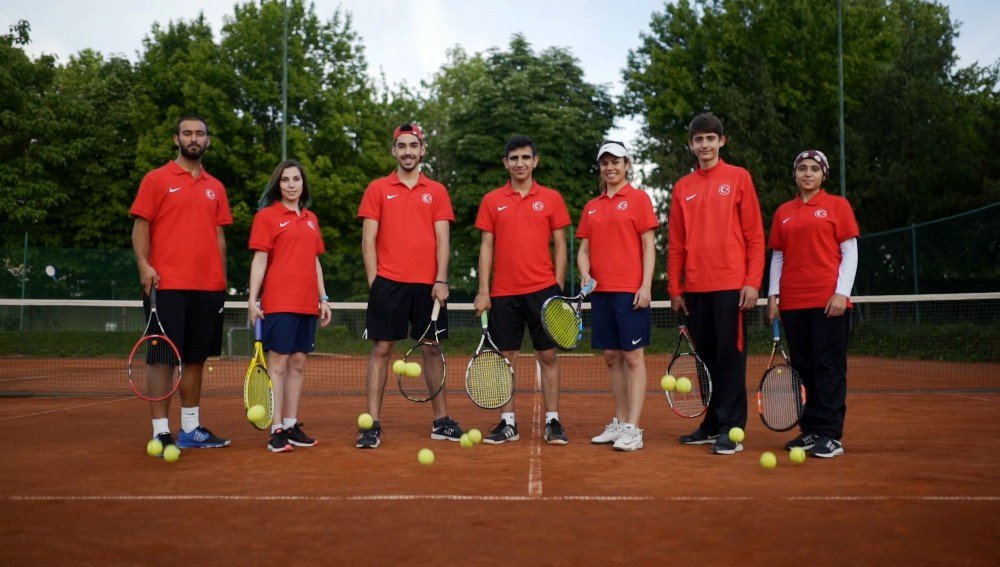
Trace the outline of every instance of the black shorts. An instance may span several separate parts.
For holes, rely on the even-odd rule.
[[[489,332],[497,346],[503,351],[519,350],[523,341],[525,325],[527,325],[534,349],[540,351],[556,348],[555,344],[544,331],[541,320],[541,307],[546,300],[562,293],[558,285],[553,285],[542,290],[526,294],[507,296],[491,297],[492,306],[489,319]]]
[[[366,317],[366,327],[364,338],[379,341],[397,341],[407,337],[407,327],[410,327],[410,338],[419,339],[429,325],[433,302],[431,292],[433,284],[406,283],[398,282],[377,276],[371,286]],[[438,319],[439,339],[444,339],[448,337],[447,304],[441,306]]]
[[[217,356],[221,353],[225,291],[157,290],[157,313],[167,335],[177,347],[184,363],[193,364],[203,363],[209,356]],[[143,298],[143,306],[148,319],[149,313],[149,296]]]

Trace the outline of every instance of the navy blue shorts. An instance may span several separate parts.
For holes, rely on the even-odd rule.
[[[280,354],[309,353],[315,351],[315,340],[318,316],[293,313],[271,313],[266,315],[263,321],[262,330],[263,343],[265,350]]]
[[[637,310],[633,309],[634,293],[620,292],[596,292],[591,295],[592,315],[592,335],[591,346],[595,349],[618,350],[629,351],[648,346],[651,342],[651,312],[649,307]]]
[[[169,290],[157,290],[157,313],[167,335],[176,346],[185,364],[202,364],[209,356],[217,356],[221,353],[225,291]],[[147,319],[149,315],[149,297],[143,296],[143,306]]]

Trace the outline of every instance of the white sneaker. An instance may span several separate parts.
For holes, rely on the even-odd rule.
[[[643,447],[643,430],[633,427],[626,428],[622,426],[620,435],[614,443],[613,448],[619,451],[634,451]]]
[[[605,426],[604,432],[592,438],[591,441],[594,444],[608,444],[613,443],[618,440],[622,432],[623,428],[615,416],[610,423]]]

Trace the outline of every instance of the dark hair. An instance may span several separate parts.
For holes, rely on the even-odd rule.
[[[724,130],[722,121],[712,113],[703,113],[693,118],[688,127],[689,138],[693,138],[697,134],[714,133],[720,136],[724,136]]]
[[[175,126],[175,134],[180,136],[180,127],[182,122],[187,121],[198,121],[202,123],[205,127],[206,134],[208,134],[208,129],[207,122],[204,118],[199,115],[195,114],[185,114],[178,119]]]
[[[527,147],[531,149],[533,158],[536,154],[536,148],[534,142],[528,137],[521,135],[515,135],[506,142],[505,147],[504,158],[508,157],[511,152],[520,148]]]
[[[293,167],[298,169],[302,178],[302,193],[299,202],[301,208],[307,208],[311,203],[311,198],[306,173],[299,161],[293,159],[289,159],[280,163],[273,172],[264,190],[258,203],[259,209],[263,209],[273,204],[281,199],[280,181],[282,175],[286,169]]]

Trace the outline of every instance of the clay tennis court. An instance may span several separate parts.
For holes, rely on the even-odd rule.
[[[1000,513],[1000,456],[988,444],[1000,435],[1000,394],[993,392],[947,393],[851,393],[842,457],[791,465],[781,447],[791,434],[765,430],[751,407],[744,452],[728,457],[711,455],[707,447],[681,446],[675,439],[697,424],[671,414],[662,395],[649,395],[643,417],[645,449],[625,454],[587,442],[609,419],[613,405],[610,393],[565,393],[560,410],[572,443],[560,448],[541,443],[542,394],[530,391],[516,398],[521,441],[498,446],[478,445],[470,449],[429,439],[430,408],[403,400],[390,385],[383,412],[384,439],[380,450],[355,450],[356,417],[365,407],[359,395],[310,395],[303,398],[300,418],[321,445],[284,455],[265,452],[266,436],[246,423],[239,395],[207,395],[201,403],[205,424],[234,441],[226,450],[188,450],[172,465],[144,454],[149,432],[147,403],[126,396],[0,398],[0,529],[5,564],[100,563],[275,563],[293,557],[307,563],[444,564],[594,564],[598,563],[687,564],[904,564],[995,565],[1000,549],[996,519]],[[486,430],[497,418],[456,393],[449,396],[450,412],[463,426]],[[852,358],[849,380],[855,385],[878,379]],[[777,452],[779,467],[767,471],[757,464],[761,451]],[[438,459],[426,468],[415,461],[421,447],[432,447]],[[977,373],[996,376],[996,365],[979,364]]]

